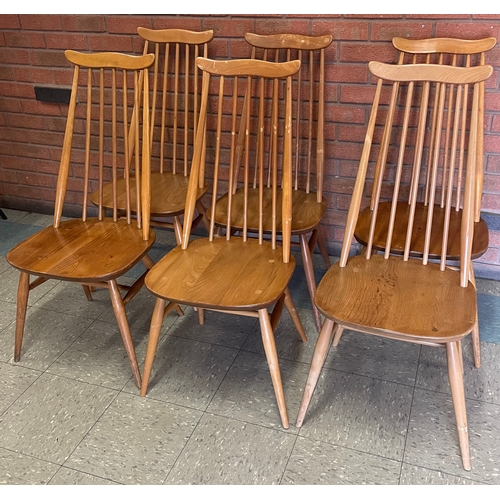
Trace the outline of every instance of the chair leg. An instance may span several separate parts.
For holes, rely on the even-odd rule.
[[[274,336],[272,329],[269,315],[267,309],[262,309],[258,311],[263,344],[270,372],[279,411],[283,427],[287,430],[289,427],[289,423],[281,377],[278,360]]]
[[[157,298],[151,321],[150,330],[148,340],[144,369],[140,393],[141,397],[146,395],[150,377],[158,343],[160,332],[164,317],[166,300],[159,298]]]
[[[88,301],[92,301],[93,297],[92,296],[91,287],[87,285],[82,285],[84,292]]]
[[[321,331],[322,322],[320,313],[315,304],[314,299],[315,294],[316,290],[316,284],[315,280],[314,271],[310,249],[308,244],[307,239],[305,234],[299,235],[303,265],[306,277],[306,280],[311,301],[312,308],[315,320],[316,327],[319,333],[320,329]]]
[[[343,333],[344,329],[343,327],[337,324],[337,328],[334,333],[334,336],[332,344],[335,347],[337,347]]]
[[[141,386],[141,378],[133,343],[123,301],[120,294],[116,280],[111,280],[109,283],[109,287],[112,304],[127,355],[129,359],[136,384],[139,389]]]
[[[460,358],[459,341],[446,344],[448,369],[448,373],[458,432],[459,442],[463,466],[464,470],[471,470],[470,456],[465,397],[462,370],[462,364]]]
[[[296,423],[296,427],[300,428],[302,425],[320,374],[329,349],[334,325],[334,321],[326,317],[314,351],[310,370],[304,391],[303,397],[300,406]]]
[[[29,273],[21,272],[20,275],[17,294],[16,326],[15,336],[14,359],[15,362],[20,361],[22,344],[25,324],[30,286],[29,285],[30,277]]]
[[[291,295],[288,286],[285,290],[284,295],[285,305],[303,342],[307,342],[307,336],[305,332],[299,316],[297,312]]]
[[[327,247],[323,232],[321,226],[320,226],[315,229],[316,230],[318,234],[317,241],[317,245],[319,249],[325,263],[327,269],[329,269],[331,266],[330,256],[329,256]]]
[[[474,327],[471,333],[471,336],[473,351],[474,364],[476,368],[480,368],[481,364],[480,345],[480,338],[478,321],[477,308],[477,303],[476,306],[476,318]],[[476,289],[476,285],[473,265],[471,260],[469,267],[469,279]]]

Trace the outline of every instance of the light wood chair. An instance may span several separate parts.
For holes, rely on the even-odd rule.
[[[399,50],[398,64],[434,64],[466,67],[485,64],[485,52],[496,46],[496,38],[490,37],[478,40],[469,40],[442,38],[415,40],[400,38],[393,38],[393,46]],[[478,258],[487,251],[489,243],[488,228],[485,221],[480,218],[484,162],[483,134],[484,126],[484,82],[480,82],[480,87],[477,150],[476,196],[474,237],[472,247],[472,259]],[[431,173],[429,166],[434,153],[432,147],[428,147],[423,157],[423,168],[426,172],[414,180],[418,185],[414,229],[409,252],[416,257],[424,255],[425,233],[425,222],[428,210]],[[434,228],[429,246],[429,257],[433,259],[438,258],[441,252],[443,227],[445,216],[445,199],[446,189],[442,189],[440,197],[435,199],[434,215],[432,221]],[[393,233],[391,239],[391,252],[396,253],[403,253],[405,246],[406,228],[409,211],[409,198],[401,197],[395,217]],[[377,220],[372,247],[373,251],[385,251],[390,215],[390,202],[379,204]],[[450,228],[449,233],[456,236],[449,239],[447,253],[449,261],[458,261],[460,256],[460,242],[459,235],[461,215],[459,207],[455,201],[455,208],[449,220]],[[441,150],[440,163],[441,171],[437,182],[446,187],[446,176],[453,158],[450,149],[452,123],[450,113],[444,125],[446,133],[443,139],[445,145]],[[371,212],[374,206],[375,184],[371,204],[360,215],[355,232],[355,239],[366,248],[370,230]],[[473,333],[474,358],[476,367],[480,368],[480,348],[478,323]],[[431,141],[436,129],[438,111],[436,101],[432,101],[430,107],[433,117],[429,125],[432,131],[428,137]],[[464,141],[457,152],[460,158],[464,157],[466,145]],[[377,168],[381,168],[382,151]]]
[[[326,318],[315,348],[311,366],[297,420],[297,426],[301,427],[332,340],[335,346],[344,328],[393,339],[446,348],[449,376],[463,466],[467,470],[471,469],[463,379],[461,341],[473,330],[476,320],[476,292],[472,280],[471,263],[476,195],[477,153],[481,91],[481,85],[492,73],[492,66],[464,68],[427,64],[395,65],[371,62],[368,68],[378,80],[373,105],[347,219],[340,260],[329,269],[318,287],[315,299],[318,307]],[[430,242],[435,229],[432,223],[435,216],[441,217],[433,204],[440,194],[438,181],[439,159],[447,132],[444,123],[451,114],[450,142],[453,160],[447,174],[446,188],[441,252],[438,262],[430,262]],[[426,147],[432,147],[433,153],[430,168],[429,207],[425,221],[423,256],[414,259],[411,252],[411,242],[416,229],[417,183],[410,183],[411,178],[420,178],[423,152]],[[411,200],[403,255],[391,255],[392,241],[399,196],[409,190]],[[362,203],[372,203],[370,230],[366,254],[348,257]],[[372,253],[380,204],[391,198],[389,223],[384,255]],[[447,266],[449,242],[459,239],[460,272]],[[452,234],[450,221],[454,210],[453,196],[460,197],[459,234]],[[437,126],[430,126],[433,95],[437,92]],[[462,164],[458,159],[462,137],[468,142],[468,149]],[[382,160],[376,161],[379,149],[383,151]],[[367,173],[369,168],[376,172],[374,177]],[[372,179],[375,187],[370,199]],[[436,130],[431,140],[427,135]],[[461,178],[458,173],[462,167],[464,172]]]
[[[152,175],[151,182],[151,226],[174,228],[177,243],[180,244],[182,227],[181,218],[183,216],[194,143],[194,131],[197,125],[200,103],[201,75],[195,63],[197,55],[208,56],[208,44],[213,38],[213,30],[199,32],[180,29],[166,29],[156,30],[140,27],[136,30],[144,40],[144,55],[150,52],[155,54],[155,61],[152,73],[150,93],[151,112],[150,127]],[[207,190],[207,186],[200,186],[197,195],[197,215],[193,225],[193,229],[203,220],[204,210],[201,199]],[[109,208],[112,202],[112,184],[106,184],[104,188],[103,204]],[[125,179],[119,179],[116,189],[120,192],[125,192],[126,188]],[[98,203],[97,192],[91,195],[91,201]]]
[[[292,134],[293,202],[292,229],[293,243],[300,245],[303,266],[317,329],[321,330],[321,318],[313,299],[316,288],[312,253],[318,245],[327,269],[331,264],[323,232],[320,224],[326,208],[326,201],[323,195],[324,171],[324,135],[325,49],[332,43],[333,35],[309,36],[292,34],[264,35],[245,33],[245,39],[252,47],[252,59],[280,62],[296,59],[301,61],[301,68],[293,78],[294,99],[292,113]],[[253,189],[248,196],[248,230],[258,233],[259,209],[257,189]],[[235,185],[232,195],[232,224],[234,228],[243,228],[242,212],[238,208],[242,203],[244,196],[243,190]],[[215,210],[215,220],[218,225],[225,225],[227,218],[228,196],[221,198]],[[245,135],[239,130],[239,152],[236,162],[242,161]],[[264,220],[263,232],[271,234],[272,230],[271,221]],[[265,201],[270,202],[272,190],[266,188],[263,193]],[[251,109],[252,119],[257,120],[259,108]],[[278,231],[282,230],[278,222]],[[269,155],[266,159],[270,165]]]
[[[56,192],[53,224],[20,243],[7,254],[7,261],[20,271],[18,294],[14,361],[20,360],[29,291],[50,279],[79,282],[90,297],[90,287],[107,287],[136,383],[140,388],[141,378],[125,310],[125,306],[143,286],[145,273],[131,286],[120,286],[116,280],[141,261],[148,270],[154,264],[147,254],[156,239],[149,225],[150,201],[149,129],[148,96],[140,86],[149,84],[147,70],[154,62],[154,55],[136,56],[114,53],[85,54],[69,50],[64,55],[74,66],[74,73]],[[106,219],[102,188],[105,179],[112,179],[113,193],[112,216]],[[61,221],[64,203],[82,206],[82,217]],[[97,208],[88,203],[90,189],[98,185],[99,202]],[[119,194],[116,187],[119,176],[124,176],[129,190]],[[118,196],[124,197],[126,217],[120,218]],[[131,173],[141,179],[141,186],[136,185],[132,193]],[[133,109],[139,109],[141,100],[146,111],[141,118]],[[135,144],[133,158],[128,157],[129,140]]]
[[[167,301],[216,311],[259,318],[263,343],[268,362],[283,427],[288,428],[289,424],[273,332],[279,320],[283,306],[287,307],[303,341],[306,337],[288,288],[295,266],[295,260],[290,250],[292,216],[291,93],[291,79],[301,66],[299,61],[280,63],[253,61],[249,59],[221,61],[200,58],[196,61],[203,72],[202,100],[183,228],[182,244],[171,251],[154,266],[146,280],[146,286],[157,298],[152,318],[144,369],[141,395],[146,395],[161,326]],[[235,235],[229,217],[223,231],[217,231],[211,216],[208,236],[189,241],[190,228],[198,187],[204,184],[205,172],[209,170],[211,201],[206,213],[213,211],[218,200],[235,181],[238,122],[242,119],[244,123],[247,152],[254,149],[251,143],[260,142],[255,154],[258,158],[257,190],[260,198],[261,213],[259,239],[248,237],[248,225],[244,225],[241,235]],[[264,197],[264,138],[269,127],[273,128],[272,149],[273,164],[271,179],[272,203],[268,204]],[[248,194],[251,189],[249,154],[244,159],[244,202],[241,210],[245,213],[248,206]],[[267,217],[274,221],[271,240],[264,239],[264,221]],[[285,81],[285,107],[279,107],[277,90],[281,81]],[[262,109],[258,121],[250,120],[250,109],[254,104]],[[269,99],[271,115],[265,118],[263,113]],[[247,86],[251,87],[250,98],[243,99]],[[278,170],[278,156],[282,158],[282,169]],[[203,162],[204,157],[213,159],[210,165]],[[270,80],[273,84],[270,90],[265,83]],[[278,239],[278,224],[283,228]],[[211,148],[205,153],[208,144]]]

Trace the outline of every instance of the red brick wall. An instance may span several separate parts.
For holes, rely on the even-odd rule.
[[[215,58],[248,57],[251,51],[243,38],[245,32],[267,33],[284,32],[311,34],[333,33],[334,41],[327,52],[326,115],[326,154],[327,164],[326,193],[328,208],[324,222],[330,249],[335,250],[341,240],[348,202],[353,183],[353,176],[360,154],[363,128],[367,121],[370,100],[374,92],[366,64],[373,59],[394,63],[396,55],[391,43],[393,36],[414,38],[443,37],[482,38],[490,35],[500,39],[500,15],[212,15],[0,15],[0,206],[51,212],[64,128],[66,109],[64,105],[44,103],[35,100],[34,84],[70,86],[71,69],[63,54],[64,49],[91,51],[107,50],[140,53],[142,45],[136,33],[138,25],[153,28],[180,27],[194,30],[213,29],[216,34],[208,55]],[[487,56],[487,62],[496,68],[486,86],[484,211],[500,215],[500,95],[498,91],[500,63],[500,46],[496,46]],[[488,268],[500,270],[500,232],[492,231],[490,249],[481,261]]]

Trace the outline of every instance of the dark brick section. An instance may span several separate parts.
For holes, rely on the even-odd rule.
[[[50,212],[53,206],[55,178],[61,151],[67,107],[64,103],[37,100],[35,87],[66,87],[71,85],[71,66],[64,57],[64,49],[87,51],[106,50],[137,53],[142,52],[142,43],[137,34],[137,27],[162,28],[174,27],[195,30],[214,29],[215,37],[209,48],[209,58],[249,57],[251,51],[243,39],[244,32],[251,31],[262,34],[291,32],[312,35],[331,33],[335,40],[326,52],[326,98],[325,149],[328,181],[325,191],[328,207],[324,228],[330,251],[337,252],[341,241],[347,208],[363,140],[363,131],[369,117],[369,103],[374,91],[374,83],[367,69],[367,63],[373,59],[389,62],[396,62],[396,52],[390,43],[393,36],[420,38],[438,36],[480,38],[490,36],[500,37],[500,14],[476,15],[375,14],[371,15],[230,15],[65,15],[8,14],[0,17],[0,206]],[[485,179],[483,199],[484,217],[490,227],[490,249],[477,263],[478,274],[500,275],[500,162],[500,94],[499,90],[500,44],[487,55],[487,62],[495,67],[494,75],[486,82],[485,115]]]

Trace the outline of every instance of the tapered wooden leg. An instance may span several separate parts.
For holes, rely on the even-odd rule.
[[[16,324],[15,338],[14,359],[15,362],[20,361],[22,344],[24,331],[27,307],[30,287],[29,283],[30,277],[29,273],[21,272],[19,280],[17,295]]]
[[[329,256],[327,247],[323,232],[321,226],[320,226],[315,229],[316,230],[318,234],[317,241],[317,245],[319,249],[325,263],[326,268],[329,269],[331,266],[330,256]]]
[[[476,319],[474,327],[471,332],[471,336],[473,351],[474,364],[476,368],[480,368],[481,364],[480,341],[478,321],[477,312],[476,313]]]
[[[285,302],[286,295],[283,293],[274,306],[270,317],[271,325],[273,332],[276,330],[278,324],[282,314],[283,306]]]
[[[286,307],[303,342],[307,342],[307,337],[302,324],[299,316],[297,312],[291,295],[288,287],[284,291],[285,305]]]
[[[309,247],[307,240],[306,235],[302,234],[299,236],[300,240],[301,250],[303,265],[305,273],[307,285],[309,292],[313,312],[315,320],[316,327],[319,332],[321,329],[322,322],[320,313],[315,304],[314,299],[315,294],[316,290],[316,285],[313,266],[312,259]]]
[[[258,311],[260,323],[262,339],[274,389],[282,424],[285,429],[289,429],[289,423],[286,406],[280,371],[274,336],[269,316],[267,309],[262,309]]]
[[[145,361],[141,388],[140,393],[141,397],[146,395],[156,351],[161,328],[166,308],[165,306],[166,302],[165,299],[157,298],[152,317],[149,334]]]
[[[82,285],[84,292],[88,301],[92,301],[92,299],[93,299],[91,290],[90,286],[84,285]]]
[[[331,319],[326,318],[317,341],[314,352],[310,370],[298,414],[296,425],[299,429],[302,425],[314,391],[325,360],[329,349],[331,340],[334,323]]]
[[[177,245],[181,245],[182,241],[182,225],[179,216],[175,216],[174,219],[174,229],[176,240]]]
[[[333,343],[332,343],[334,347],[337,347],[342,335],[344,328],[337,324],[337,328],[335,329],[334,334]]]
[[[448,373],[450,384],[457,425],[460,449],[462,458],[463,468],[470,471],[471,469],[468,432],[465,397],[462,370],[462,365],[460,357],[459,341],[446,344],[448,368]]]
[[[116,280],[111,280],[109,283],[109,287],[112,304],[127,355],[129,359],[136,384],[139,389],[141,386],[141,378],[130,330],[128,321],[126,316],[125,307],[122,300]]]
[[[474,327],[471,333],[471,337],[473,352],[474,364],[476,368],[480,368],[481,364],[480,345],[480,339],[478,319],[477,310],[477,301],[476,304],[476,318]],[[469,279],[476,289],[476,285],[474,271],[472,261],[470,261],[469,268]]]
[[[204,316],[204,310],[201,308],[197,308],[197,311],[199,323],[201,325],[203,325],[205,321]]]

